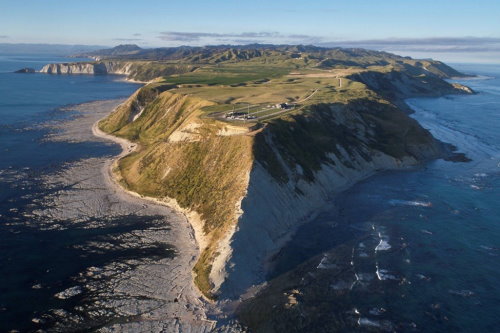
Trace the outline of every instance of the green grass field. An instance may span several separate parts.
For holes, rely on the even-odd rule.
[[[292,112],[296,113],[306,109],[311,105],[325,103],[347,103],[352,99],[368,97],[377,97],[364,84],[344,78],[338,78],[339,75],[352,74],[353,70],[347,71],[314,70],[294,71],[290,74],[285,68],[278,72],[274,71],[275,79],[270,73],[261,68],[257,74],[252,74],[252,79],[238,84],[228,84],[237,78],[242,80],[250,78],[248,72],[254,66],[231,66],[218,71],[219,76],[210,78],[210,80],[218,80],[226,84],[202,84],[203,80],[209,80],[208,75],[213,72],[207,69],[178,76],[164,78],[163,83],[174,84],[174,79],[189,78],[199,84],[189,84],[177,85],[172,92],[196,97],[214,102],[215,104],[201,109],[208,114],[221,120],[225,113],[234,111],[239,112],[248,112],[250,116],[258,117],[248,121],[259,121],[266,120]],[[296,108],[285,111],[273,107],[281,103],[296,104]],[[259,80],[256,80],[257,75],[261,75]]]
[[[178,85],[236,85],[252,81],[267,80],[285,75],[292,69],[286,66],[276,67],[249,64],[241,65],[228,64],[223,66],[219,66],[215,65],[199,68],[194,71],[187,73],[167,76],[163,78],[166,82]]]

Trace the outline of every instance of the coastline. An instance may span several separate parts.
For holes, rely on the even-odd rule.
[[[98,137],[120,144],[122,152],[111,161],[103,171],[106,175],[112,188],[123,191],[135,197],[169,207],[182,214],[194,231],[194,238],[198,244],[198,250],[204,249],[207,243],[202,230],[202,225],[199,215],[194,212],[180,208],[176,200],[169,198],[157,198],[145,196],[123,187],[120,181],[120,175],[115,172],[117,163],[120,158],[137,150],[141,147],[125,139],[116,137],[112,135],[105,133],[98,128],[98,120],[92,126],[93,133]],[[330,202],[341,193],[361,181],[374,175],[380,168],[387,169],[407,169],[419,165],[423,162],[410,158],[405,158],[399,160],[382,155],[376,155],[376,162],[371,162],[364,165],[365,169],[360,166],[361,169],[354,172],[348,172],[346,168],[344,177],[340,180],[333,170],[325,170],[320,177],[323,179],[331,178],[331,181],[325,181],[324,186],[318,191],[325,194],[324,202]],[[275,244],[271,252],[267,253],[262,264],[265,269],[271,266],[269,261],[291,238],[300,225],[305,224],[315,218],[322,210],[327,209],[323,205],[320,207],[316,204],[312,210],[306,206],[301,207],[305,209],[309,209],[308,213],[303,216],[298,224],[289,229],[283,229],[279,238],[274,240]],[[230,249],[230,238],[228,238],[219,249]],[[259,278],[253,285],[260,285],[263,281]],[[248,226],[252,218],[246,218],[245,222]],[[335,191],[331,191],[331,184],[335,185]],[[268,179],[265,177],[255,177],[259,179]],[[223,290],[222,295],[229,295]],[[262,273],[258,273],[257,277],[261,277]],[[245,281],[248,276],[240,280]],[[261,215],[259,220],[264,220]],[[242,228],[242,223],[238,226]],[[228,256],[233,254],[228,252]],[[316,189],[311,188],[312,192]],[[225,260],[222,265],[226,264]],[[233,237],[232,233],[229,237]],[[376,167],[377,162],[379,166]]]
[[[247,325],[238,315],[236,308],[246,301],[254,302],[256,306],[252,311],[263,309],[269,304],[259,298],[259,293],[267,293],[267,289],[280,288],[285,286],[291,290],[278,291],[279,296],[285,295],[289,302],[283,307],[293,309],[297,303],[301,305],[294,310],[300,309],[302,311],[304,296],[316,291],[298,289],[300,293],[295,291],[296,286],[303,287],[302,281],[291,279],[281,284],[273,282],[276,277],[281,278],[287,272],[268,278],[263,279],[261,284],[255,284],[244,294],[239,293],[239,298],[233,301],[222,297],[218,300],[207,299],[194,282],[194,276],[193,267],[200,255],[200,250],[206,246],[207,241],[202,228],[203,224],[199,215],[194,212],[181,208],[175,199],[164,197],[151,197],[139,194],[142,192],[138,187],[137,192],[130,190],[131,186],[121,177],[122,173],[117,167],[120,160],[131,154],[141,153],[145,147],[140,144],[100,131],[98,123],[116,109],[119,102],[123,103],[124,99],[102,99],[90,102],[71,104],[56,109],[56,111],[74,111],[77,115],[61,121],[55,120],[51,123],[43,123],[42,128],[49,129],[49,133],[40,141],[44,143],[55,142],[64,142],[80,144],[82,146],[73,146],[78,160],[68,160],[59,166],[54,164],[51,171],[44,173],[41,179],[43,186],[39,188],[46,191],[53,188],[57,191],[50,195],[42,194],[41,199],[33,202],[38,206],[30,214],[25,213],[26,221],[40,228],[38,237],[43,240],[43,231],[48,230],[61,231],[67,229],[69,233],[60,233],[57,241],[65,241],[68,234],[88,229],[95,236],[86,238],[84,243],[78,239],[70,245],[80,251],[82,262],[77,271],[66,274],[67,281],[52,283],[37,279],[30,283],[27,288],[46,291],[48,303],[53,298],[65,302],[58,305],[57,309],[47,307],[48,311],[44,313],[32,313],[31,321],[41,330],[52,328],[49,316],[55,318],[57,326],[61,323],[66,324],[83,313],[89,313],[88,317],[83,316],[79,320],[85,324],[91,323],[95,325],[97,316],[108,316],[109,320],[99,323],[99,330],[104,332],[119,331],[160,331],[164,329],[180,331],[215,331],[234,332],[226,329],[236,321],[236,325],[240,322]],[[405,197],[406,193],[393,191],[400,194],[389,198],[384,203],[381,199],[378,207],[385,207],[388,201],[391,206],[403,205],[414,202],[421,203],[433,203],[433,208],[421,208],[431,206],[417,205],[410,205],[412,210],[428,210],[415,219],[415,229],[413,230],[406,216],[402,216],[401,221],[394,219],[396,228],[391,230],[389,223],[384,230],[385,225],[380,224],[381,229],[374,229],[372,223],[373,235],[369,248],[372,249],[375,245],[374,258],[383,260],[375,262],[376,274],[371,277],[375,277],[374,289],[386,291],[388,282],[376,282],[385,280],[384,275],[379,275],[379,262],[383,271],[392,273],[391,268],[396,266],[384,265],[383,257],[396,252],[400,249],[406,248],[407,244],[399,241],[399,237],[378,233],[378,238],[375,232],[390,230],[394,231],[404,225],[406,234],[402,234],[405,238],[420,235],[423,240],[430,239],[435,241],[447,236],[446,229],[440,229],[438,224],[427,223],[433,215],[437,217],[436,210],[441,209],[437,199],[430,200],[428,194],[433,191],[418,191],[418,187],[414,188],[410,186],[406,191],[411,196]],[[391,175],[396,174],[402,174],[406,171],[415,172],[421,172],[425,176],[424,170],[433,169],[434,164],[440,165],[449,162],[465,162],[458,159],[454,160],[440,155],[420,162],[416,165],[407,165],[403,168],[396,168],[392,170],[375,169],[359,179],[352,178],[342,187],[334,187],[335,191],[328,192],[327,203],[312,209],[310,214],[292,228],[276,227],[285,232],[285,236],[277,241],[277,249],[273,252],[269,252],[263,264],[264,269],[259,272],[268,274],[276,262],[274,256],[286,251],[286,246],[307,247],[301,228],[315,232],[314,227],[306,226],[311,220],[322,219],[317,216],[332,209],[338,210],[341,205],[337,206],[335,200],[347,196],[351,187],[359,185],[363,188],[361,183],[370,184],[373,180],[367,178],[379,176],[384,173]],[[420,111],[428,111],[425,106],[418,110],[407,101],[420,97],[415,97],[402,100],[414,114],[410,117],[415,119],[420,125],[431,132],[433,137],[446,148],[444,154],[452,156],[462,155],[472,157],[473,163],[463,165],[468,166],[479,163],[477,156],[485,153],[480,149],[469,155],[471,149],[461,149],[449,144],[455,134],[452,127],[444,127],[430,117],[426,118]],[[476,194],[480,194],[491,190],[490,174],[481,170],[465,176],[470,176],[472,180],[461,177],[450,177],[453,186],[463,182],[465,187]],[[325,281],[332,275],[332,271],[328,271],[330,253],[325,253],[311,261],[317,260],[311,267],[310,272],[305,272],[304,279],[308,278],[318,271],[322,273]],[[470,250],[492,256],[498,256],[498,248],[494,247],[494,242],[486,239],[480,245],[474,243]],[[450,212],[458,222],[461,216],[466,216],[468,206],[463,205],[452,205],[455,201],[450,201]],[[419,286],[432,278],[433,282],[438,280],[435,276],[422,270],[424,279],[413,274],[407,276],[409,282],[412,277],[415,286]],[[150,251],[160,249],[164,245],[169,246],[171,243],[175,258],[166,256],[170,254]],[[384,240],[386,236],[391,240],[390,251],[384,249],[376,250],[381,243],[372,243]],[[360,277],[354,276],[359,283],[368,283],[368,279],[364,279],[366,266],[359,265]],[[442,299],[446,299],[446,293],[451,294],[455,298],[462,291],[458,289],[443,290],[444,295],[437,293]],[[483,148],[478,145],[479,139],[474,137],[467,141],[466,148]],[[95,260],[86,260],[85,257],[97,256],[98,251],[102,259],[103,253],[110,258],[107,262]],[[361,196],[352,201],[350,206],[355,208],[359,205],[360,211],[365,204]],[[343,259],[354,258],[355,249],[361,251],[361,246],[352,245],[352,252],[347,252]],[[31,171],[19,170],[19,180],[31,178]],[[355,318],[365,320],[369,308],[362,309],[354,305],[345,310],[360,309],[364,317]],[[252,233],[247,229],[240,234],[259,234],[263,229],[257,224]],[[41,251],[41,257],[46,256],[47,263],[53,261],[57,263],[57,259],[52,259],[49,251]],[[452,100],[450,95],[422,97],[431,100],[441,99]],[[418,242],[414,238],[412,243],[407,242],[414,253],[412,258],[412,263],[419,249],[411,247]],[[232,239],[222,239],[225,249],[233,247]],[[158,223],[153,226],[148,221],[154,214],[159,216]],[[88,155],[79,147],[89,149],[103,147],[102,151],[98,149]],[[383,195],[389,194],[383,182],[379,182],[378,190],[384,191]],[[342,287],[340,283],[325,284],[325,290],[331,291],[332,286]],[[138,257],[124,257],[120,250],[132,252]],[[280,304],[274,303],[273,307],[263,311],[273,314],[273,308],[280,308]],[[258,249],[262,245],[255,242],[245,248]],[[462,80],[490,80],[493,78],[484,78],[470,77]],[[354,265],[345,261],[346,270],[353,270]],[[377,324],[387,317],[371,317]],[[113,81],[134,82],[125,78],[118,77]],[[347,243],[348,239],[336,230],[338,237]],[[253,206],[263,210],[268,210],[267,206],[259,204]],[[248,267],[253,267],[251,259],[242,263]],[[233,274],[233,278],[237,281],[241,278],[241,273]],[[469,288],[482,297],[482,293],[471,286]],[[125,265],[136,266],[127,273]],[[132,224],[127,218],[134,219],[141,222]],[[74,253],[67,251],[74,261],[81,261],[75,259]],[[267,179],[256,177],[265,185]],[[73,298],[72,292],[81,293],[81,295]],[[257,221],[269,222],[264,218],[252,220]],[[66,152],[55,149],[60,156]],[[361,229],[360,225],[354,225],[349,227]],[[283,205],[286,210],[295,206]],[[310,313],[307,317],[314,318],[314,312]],[[268,200],[272,205],[276,205],[276,201]],[[244,253],[234,248],[234,253]],[[45,261],[40,266],[45,271]],[[173,159],[166,155],[166,162]],[[405,187],[406,182],[401,182],[396,185],[401,184]],[[84,146],[90,142],[96,145]],[[481,94],[482,90],[477,90],[476,94]],[[423,126],[430,122],[433,126]],[[480,204],[475,205],[480,208],[485,207]],[[288,220],[282,215],[279,219]],[[239,228],[240,224],[235,224],[235,228]],[[248,255],[247,259],[252,257],[253,253]],[[312,300],[314,304],[319,296]],[[49,320],[45,326],[43,320]],[[410,264],[408,260],[402,265]],[[247,272],[243,268],[243,276]],[[374,222],[384,222],[382,219]],[[332,304],[338,300],[332,299]],[[392,313],[383,315],[389,317]],[[265,322],[271,323],[271,318]],[[477,217],[475,221],[482,221]],[[424,270],[424,266],[417,268]],[[48,242],[44,245],[49,248]],[[316,275],[313,279],[319,280]],[[294,317],[299,318],[296,312]],[[68,144],[69,150],[73,148]],[[336,207],[330,206],[332,202]],[[358,320],[357,325],[362,326]],[[61,267],[66,263],[61,262]],[[433,248],[439,248],[433,244]],[[64,299],[70,299],[67,303]],[[254,328],[249,325],[250,330]],[[375,195],[379,194],[374,190]],[[427,229],[418,229],[422,227]]]
[[[189,253],[193,247],[196,248],[197,239],[193,229],[192,221],[187,214],[189,213],[177,207],[175,202],[170,202],[160,199],[146,197],[123,188],[112,172],[114,164],[122,157],[141,147],[125,139],[120,138],[104,133],[98,129],[97,125],[99,120],[114,110],[118,104],[118,100],[100,100],[102,101],[79,104],[65,109],[82,111],[78,109],[87,109],[87,115],[81,112],[82,115],[74,119],[56,126],[63,130],[63,134],[50,139],[61,140],[59,139],[68,140],[68,138],[84,141],[94,141],[103,142],[103,140],[112,142],[120,145],[121,149],[120,154],[109,157],[100,158],[104,163],[94,170],[87,170],[88,174],[100,174],[99,179],[102,179],[100,185],[106,185],[107,191],[112,193],[117,196],[122,200],[135,203],[143,206],[145,201],[151,202],[155,205],[170,209],[174,209],[177,215],[183,215],[184,219],[179,219],[179,224],[182,228],[189,229],[190,240],[186,247],[179,247],[180,251]],[[190,291],[185,291],[192,294],[188,296],[190,301],[194,301],[193,303],[187,302],[182,304],[190,304],[203,309],[204,313],[207,313],[208,300],[200,301],[202,295],[194,283],[192,277],[192,268],[200,251],[196,249],[196,252],[187,265],[178,268],[192,278],[184,281],[189,284]],[[208,325],[213,327],[217,322],[211,321],[205,317],[196,319],[204,322]],[[68,129],[68,123],[73,123],[77,124],[78,133]],[[146,327],[141,325],[147,325],[141,318],[134,323],[140,327]],[[344,190],[357,183],[357,181],[342,189]],[[221,312],[217,312],[223,319],[225,314]],[[168,215],[169,210],[163,210],[163,214]],[[172,275],[166,271],[163,276]],[[221,303],[223,307],[230,304]],[[143,281],[141,280],[138,285],[139,288]],[[366,176],[371,177],[373,173]],[[220,309],[209,309],[218,311]],[[114,103],[113,107],[108,106]],[[66,209],[65,205],[60,206]],[[295,231],[291,230],[290,235]],[[165,269],[170,269],[166,265]],[[108,107],[104,110],[101,108]],[[178,280],[174,280],[176,284]],[[148,281],[144,281],[146,285]]]
[[[134,267],[122,272],[120,267],[113,266],[115,262],[120,263],[121,258],[113,258],[112,266],[103,268],[118,276],[103,283],[103,295],[86,301],[85,306],[106,313],[111,310],[120,316],[133,316],[130,321],[116,323],[111,321],[103,326],[103,331],[121,330],[158,331],[165,326],[176,327],[180,330],[212,330],[216,323],[207,318],[207,303],[201,296],[193,282],[191,269],[195,262],[199,252],[192,228],[186,217],[158,200],[149,200],[124,189],[115,182],[111,174],[113,163],[119,158],[133,151],[137,146],[119,138],[113,138],[94,129],[97,121],[116,107],[122,100],[104,100],[74,105],[69,108],[78,112],[78,117],[52,126],[60,132],[46,138],[51,141],[94,142],[107,144],[111,141],[120,145],[123,151],[117,156],[104,156],[96,158],[87,158],[69,163],[63,171],[47,178],[48,185],[55,182],[65,184],[65,190],[54,194],[55,205],[34,213],[38,216],[63,217],[79,225],[84,224],[87,217],[102,219],[102,225],[106,227],[109,214],[118,219],[135,218],[140,224],[154,216],[160,220],[157,228],[139,227],[130,246],[146,251],[153,244],[163,244],[174,247],[175,256],[171,257],[145,256],[143,260],[132,259],[126,264]],[[98,266],[88,268],[89,272],[82,272],[91,279],[101,278],[98,272],[102,269]],[[92,291],[92,280],[81,282],[83,292]],[[84,325],[93,319],[86,319],[81,323]],[[123,241],[127,242],[129,236],[124,235]]]
[[[313,325],[319,330],[346,323],[323,324],[339,313],[350,327],[342,329],[355,331],[377,327],[388,327],[387,331],[398,330],[412,326],[422,328],[436,326],[438,330],[447,331],[462,327],[467,331],[486,326],[478,321],[474,309],[488,301],[491,289],[485,290],[467,274],[473,259],[479,271],[485,260],[498,256],[498,252],[486,254],[484,252],[498,249],[489,245],[494,237],[478,238],[493,225],[469,221],[473,215],[491,214],[482,210],[486,198],[493,189],[491,179],[498,178],[493,161],[495,152],[475,135],[474,127],[466,127],[471,131],[461,131],[459,125],[471,120],[470,112],[479,110],[470,106],[487,99],[480,99],[483,91],[479,85],[473,88],[479,93],[475,96],[442,97],[443,104],[432,102],[435,98],[414,98],[429,101],[411,106],[420,125],[431,131],[436,139],[457,146],[459,151],[472,158],[472,163],[452,163],[446,160],[431,160],[420,169],[407,175],[399,171],[395,174],[391,171],[384,175],[367,180],[345,196],[339,204],[347,205],[343,218],[359,231],[364,225],[370,236],[368,240],[356,240],[349,244],[318,250],[318,254],[305,263],[276,277],[258,297],[240,307],[241,321],[257,331],[269,327],[300,331]],[[354,264],[346,262],[344,275],[340,274],[339,256],[356,258]],[[460,270],[465,276],[449,276],[448,266]],[[341,304],[329,308],[319,309],[317,298],[325,304]],[[469,231],[477,236],[463,236],[463,229],[475,223]],[[453,287],[458,285],[463,287],[461,300]],[[381,240],[387,241],[392,248],[378,248]],[[435,259],[447,252],[451,253],[445,262]],[[291,247],[288,256],[296,256],[301,251]],[[472,122],[480,134],[489,133]],[[330,299],[326,298],[333,288],[338,291]],[[446,278],[447,287],[435,286]],[[448,304],[450,308],[444,309],[433,304]],[[384,314],[375,311],[382,303]],[[364,207],[356,208],[361,200],[365,200]],[[296,246],[307,251],[309,244]],[[490,324],[494,322],[494,314],[490,311]],[[330,215],[317,223],[328,222]],[[452,251],[460,251],[461,255],[451,255]],[[424,311],[404,311],[418,308]],[[358,288],[353,291],[352,284],[357,284]],[[463,256],[469,257],[471,261],[464,261]],[[460,108],[452,106],[459,104],[465,105]],[[487,319],[487,312],[480,317]],[[357,275],[346,273],[353,270]],[[274,325],[264,326],[271,321]],[[347,307],[341,307],[343,300]],[[401,295],[407,296],[402,302]],[[315,318],[309,321],[302,318]]]
[[[118,137],[105,133],[98,128],[99,119],[92,124],[92,133],[95,137],[115,143],[121,146],[121,151],[119,154],[107,159],[101,170],[101,172],[106,182],[106,186],[115,192],[120,192],[127,196],[135,198],[141,201],[146,201],[172,209],[177,213],[183,216],[184,220],[191,230],[191,239],[197,248],[197,255],[185,269],[188,269],[191,276],[190,282],[198,297],[204,300],[206,305],[215,303],[214,301],[206,298],[197,287],[194,283],[194,278],[192,268],[200,252],[199,249],[206,245],[206,241],[203,237],[202,226],[198,214],[194,213],[180,207],[175,200],[167,198],[160,199],[141,195],[125,188],[120,183],[119,176],[113,170],[120,158],[132,153],[140,148],[140,145],[123,138]],[[221,308],[233,307],[233,311],[241,302],[256,294],[266,283],[252,287],[253,291],[242,296],[236,303],[232,302],[224,302],[220,303]],[[333,195],[329,200],[333,200],[341,193],[359,182],[359,180],[349,182]],[[298,226],[294,230],[290,230],[286,239],[281,245],[285,245],[292,237]],[[322,211],[318,211],[307,217],[308,222],[316,217]],[[378,173],[374,171],[362,177],[361,181],[371,177]],[[220,309],[211,308],[219,315],[225,316]],[[411,169],[418,166],[405,166],[398,170]],[[204,319],[214,327],[217,322]],[[265,264],[267,269],[272,266],[268,260]],[[232,311],[228,310],[231,312],[229,315],[232,316]],[[270,258],[274,254],[270,254]]]
[[[92,125],[92,134],[97,137],[103,139],[108,140],[120,145],[122,151],[119,154],[108,160],[102,170],[102,174],[106,180],[107,186],[114,191],[121,191],[133,197],[159,205],[165,206],[182,215],[192,230],[192,238],[196,246],[199,256],[200,249],[206,247],[208,242],[205,237],[202,228],[201,217],[195,212],[180,207],[176,200],[171,198],[164,198],[160,199],[152,197],[145,196],[125,188],[120,183],[113,170],[121,158],[130,154],[141,147],[137,144],[126,139],[108,134],[99,129],[98,124],[103,119],[100,119]],[[193,281],[193,286],[204,300],[213,304],[213,300],[206,298]],[[192,270],[195,260],[189,268],[194,282],[194,273]]]

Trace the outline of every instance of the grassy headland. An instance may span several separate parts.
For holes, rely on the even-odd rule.
[[[403,98],[468,92],[443,80],[460,74],[442,63],[428,60],[415,60],[380,52],[360,50],[326,49],[299,46],[248,49],[218,48],[190,48],[186,50],[156,52],[156,59],[150,59],[152,51],[123,56],[112,61],[145,62],[132,77],[143,78],[161,75],[153,82],[140,89],[98,125],[103,131],[139,143],[140,149],[121,159],[115,172],[124,187],[146,196],[175,199],[181,208],[198,213],[204,240],[200,255],[194,268],[195,282],[205,296],[214,297],[210,274],[221,243],[234,229],[241,214],[241,200],[245,197],[252,169],[256,163],[263,166],[278,184],[290,182],[290,170],[300,170],[299,177],[310,183],[315,182],[315,174],[326,163],[335,164],[331,154],[339,157],[345,165],[349,165],[349,154],[355,152],[367,160],[371,158],[365,151],[377,151],[399,159],[409,156],[419,159],[427,157],[421,148],[436,145],[432,136],[397,107],[403,105]],[[224,117],[225,113],[240,109],[253,117],[232,120]],[[286,102],[294,108],[280,109],[274,106]],[[183,69],[166,74],[161,68]]]

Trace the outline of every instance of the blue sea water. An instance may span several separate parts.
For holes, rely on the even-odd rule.
[[[68,105],[97,100],[123,97],[127,96],[138,87],[138,85],[127,83],[114,76],[67,75],[25,74],[17,74],[12,71],[25,67],[31,67],[38,70],[46,63],[53,62],[74,61],[79,59],[69,59],[56,57],[18,56],[0,56],[0,150],[2,154],[0,161],[0,169],[8,167],[29,167],[34,165],[41,166],[60,161],[59,150],[54,148],[53,144],[34,143],[45,133],[33,129],[34,125],[58,118],[72,116],[71,113],[54,112],[59,108]],[[79,157],[81,152],[77,149],[73,149],[74,157]],[[65,153],[72,154],[71,150],[67,149]]]
[[[467,163],[459,163],[437,160],[409,171],[387,172],[373,177],[355,186],[338,198],[331,209],[301,228],[277,261],[277,273],[286,271],[304,260],[318,253],[327,252],[367,231],[372,238],[353,247],[353,268],[357,278],[364,276],[373,279],[374,283],[364,282],[354,285],[348,294],[358,315],[357,322],[362,328],[375,330],[384,321],[391,322],[395,331],[446,332],[500,332],[500,70],[500,66],[457,64],[453,66],[462,72],[479,75],[475,78],[457,81],[474,89],[478,94],[471,96],[447,96],[439,98],[417,98],[406,101],[415,110],[414,117],[437,138],[454,145],[473,160]],[[383,308],[382,314],[374,310]]]
[[[0,55],[0,170],[28,168],[47,168],[72,159],[77,159],[94,154],[109,153],[109,147],[103,145],[44,142],[42,139],[48,132],[38,126],[46,122],[75,116],[73,112],[58,112],[59,108],[70,105],[97,100],[128,97],[139,85],[124,82],[120,77],[114,76],[67,75],[27,74],[12,73],[17,69],[29,67],[39,70],[44,64],[57,62],[76,61],[82,59],[28,55]],[[2,186],[0,192],[0,200],[5,200],[7,194],[6,187]]]
[[[53,294],[64,285],[70,276],[85,267],[94,264],[90,258],[75,260],[80,254],[73,249],[74,245],[97,236],[93,230],[41,231],[23,213],[36,206],[36,202],[55,189],[44,188],[40,181],[42,175],[54,173],[66,163],[90,157],[111,156],[119,152],[118,146],[86,142],[75,143],[49,141],[44,139],[52,130],[46,124],[64,120],[76,116],[76,112],[68,111],[61,112],[59,108],[90,101],[128,97],[139,85],[124,82],[122,77],[110,76],[26,74],[18,74],[12,72],[25,67],[40,69],[45,63],[73,61],[81,59],[31,55],[0,55],[0,333],[11,329],[32,330],[31,318],[55,306]],[[32,289],[37,282],[49,287],[42,289]],[[101,230],[97,233],[118,232],[114,230]]]

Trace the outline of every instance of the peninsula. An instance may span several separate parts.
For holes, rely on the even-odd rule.
[[[137,147],[113,164],[112,172],[117,182],[127,190],[176,208],[185,213],[194,229],[199,248],[199,256],[193,268],[194,284],[207,299],[237,299],[251,287],[265,281],[266,263],[287,241],[298,226],[309,221],[336,195],[353,184],[379,171],[410,167],[431,159],[452,156],[452,147],[437,140],[408,115],[411,111],[405,103],[405,98],[454,94],[473,94],[470,88],[445,80],[465,75],[438,61],[413,59],[384,52],[355,49],[262,45],[191,47],[143,49],[133,45],[122,45],[115,48],[78,55],[91,57],[94,61],[45,65],[41,72],[52,74],[125,74],[128,79],[147,83],[97,124],[100,131],[129,141]]]

